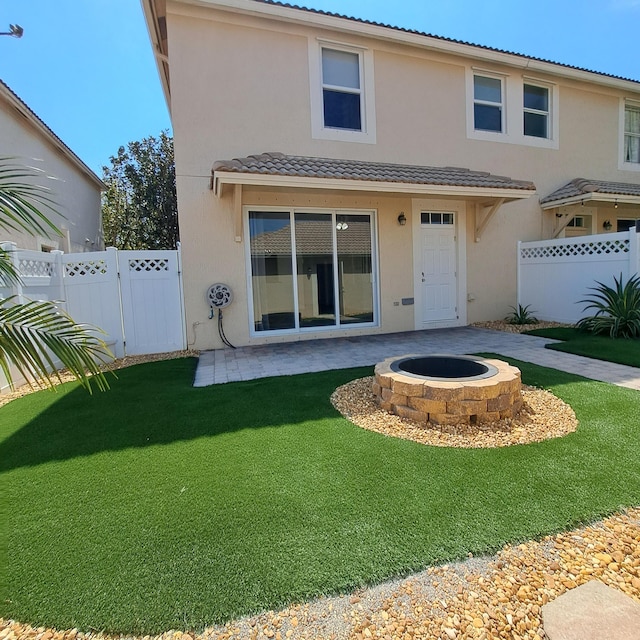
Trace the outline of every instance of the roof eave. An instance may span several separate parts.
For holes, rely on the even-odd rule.
[[[403,43],[418,47],[512,67],[584,81],[627,91],[640,92],[640,81],[614,77],[594,71],[578,69],[553,62],[541,60],[510,52],[494,50],[469,43],[452,41],[425,34],[406,32],[389,26],[373,24],[343,17],[322,14],[289,7],[266,4],[252,0],[173,0],[176,2],[193,6],[227,10],[242,14],[258,16],[330,29],[360,36],[369,36],[377,39]],[[158,0],[141,0],[145,2],[153,2]]]
[[[160,26],[160,20],[164,19],[166,24],[166,4],[165,0],[140,0],[150,41],[152,46],[154,58],[161,83],[166,104],[170,115],[171,115],[171,109],[168,47],[167,42],[161,36],[162,30]]]
[[[16,111],[27,120],[30,125],[37,130],[48,143],[58,151],[61,155],[78,169],[93,183],[97,186],[100,191],[106,190],[106,185],[40,118],[35,114],[27,104],[23,101],[4,83],[0,81],[0,99],[4,99],[10,107]]]
[[[640,205],[640,196],[627,195],[623,194],[614,194],[594,192],[582,194],[544,203],[540,205],[543,210],[549,210],[561,207],[575,205],[593,201],[611,203]]]
[[[466,198],[501,198],[508,202],[528,198],[536,193],[536,189],[443,185],[433,184],[344,179],[340,178],[322,178],[237,172],[214,171],[213,176],[213,189],[216,196],[221,197],[222,187],[227,184],[234,185],[272,187],[298,189],[313,189],[380,192],[387,193],[442,196]]]

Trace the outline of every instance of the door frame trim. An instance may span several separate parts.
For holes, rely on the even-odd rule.
[[[432,199],[414,198],[412,202],[413,267],[414,295],[414,328],[418,330],[436,328],[442,328],[467,325],[467,253],[466,248],[467,228],[466,202],[457,200]],[[424,322],[422,317],[423,297],[422,283],[420,278],[422,257],[421,244],[421,212],[432,212],[455,213],[456,284],[457,288],[457,319],[445,321]]]

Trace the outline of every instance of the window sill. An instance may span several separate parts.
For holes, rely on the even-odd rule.
[[[502,143],[541,148],[554,149],[558,149],[559,145],[558,140],[553,138],[539,138],[534,136],[516,135],[510,135],[506,133],[497,133],[488,131],[472,130],[467,133],[468,139]]]
[[[619,164],[619,170],[635,172],[639,172],[640,170],[640,162],[638,163],[634,163],[623,161],[622,160]]]
[[[376,144],[376,137],[375,132],[359,131],[318,126],[314,126],[312,133],[313,139],[329,140],[334,141],[350,142],[372,144]]]

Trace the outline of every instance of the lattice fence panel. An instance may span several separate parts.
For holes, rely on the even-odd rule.
[[[28,258],[20,258],[18,261],[18,269],[21,275],[25,277],[51,277],[56,275],[56,267],[55,263],[47,260],[43,260]]]
[[[108,274],[108,266],[106,260],[90,260],[92,261],[78,262],[73,262],[65,264],[65,275],[71,278],[79,278],[83,277]]]
[[[629,239],[623,240],[614,239],[616,240],[608,240],[570,244],[545,245],[536,247],[521,247],[521,260],[544,260],[554,258],[567,258],[589,256],[600,256],[625,254],[630,252]]]
[[[135,272],[156,272],[169,271],[169,263],[167,259],[147,258],[143,259],[129,259],[129,270]]]

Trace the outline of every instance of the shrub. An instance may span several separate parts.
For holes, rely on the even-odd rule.
[[[614,278],[615,285],[612,287],[597,281],[598,286],[589,288],[595,292],[579,303],[588,303],[584,310],[596,309],[596,314],[583,318],[575,324],[577,328],[597,334],[608,334],[613,338],[640,338],[640,279],[637,275],[633,276],[623,285],[621,273],[620,279]]]
[[[505,320],[511,324],[518,325],[538,324],[538,319],[534,317],[529,309],[530,305],[522,306],[524,305],[518,305],[518,307],[511,306],[513,313],[506,317]]]

